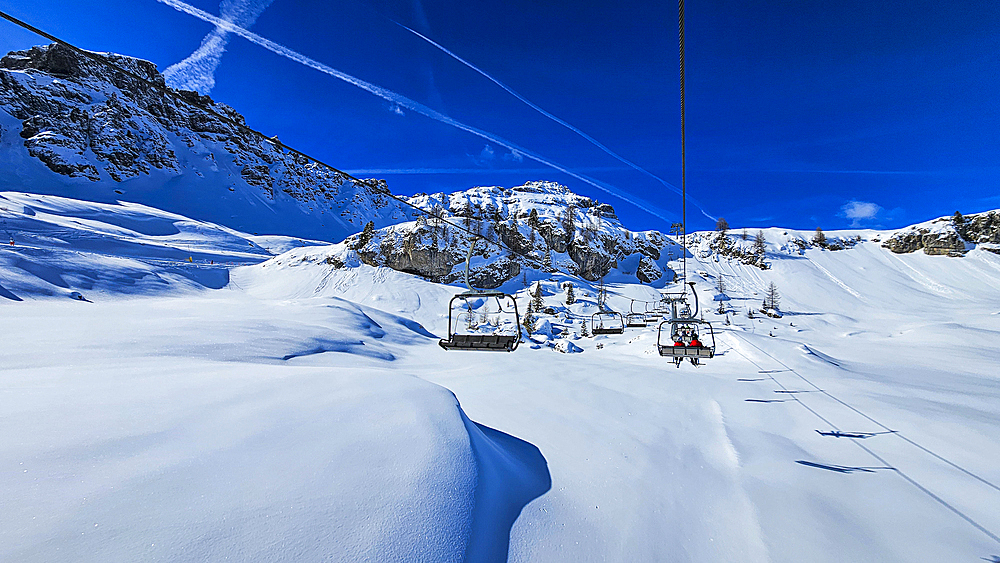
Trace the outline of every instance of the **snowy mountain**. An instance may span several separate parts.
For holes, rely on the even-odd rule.
[[[854,240],[839,252],[807,243],[814,232],[763,228],[765,268],[713,250],[714,232],[691,236],[688,273],[702,299],[702,314],[715,327],[716,356],[699,368],[676,368],[656,353],[657,326],[588,338],[581,329],[596,311],[597,284],[581,276],[527,267],[500,287],[515,295],[522,313],[536,291],[542,300],[536,332],[513,354],[446,352],[436,342],[448,332],[448,300],[461,289],[362,261],[355,238],[333,246],[292,238],[259,237],[138,204],[95,203],[46,195],[0,192],[0,234],[15,243],[0,245],[0,428],[0,497],[0,561],[256,560],[410,560],[416,552],[433,561],[652,561],[705,562],[975,561],[999,555],[1000,451],[1000,347],[1000,256],[979,245],[960,257],[894,252],[882,242],[906,231],[829,231],[830,248]],[[524,193],[489,187],[471,191],[515,214],[551,196],[534,236],[548,236],[554,262],[573,259],[558,249],[561,188],[529,185]],[[605,275],[609,306],[621,312],[678,285],[640,283],[628,264],[630,255]],[[781,289],[780,318],[753,315],[770,284]],[[370,233],[383,239],[422,231],[411,222]],[[756,232],[733,231],[731,245],[752,250]],[[600,233],[620,233],[608,208],[602,208]],[[679,251],[657,263],[666,271],[680,271]],[[457,221],[464,196],[448,198]],[[728,300],[712,301],[721,278]],[[576,302],[567,303],[567,281],[575,284]],[[581,211],[574,223],[597,218]]]
[[[368,220],[382,226],[408,218],[407,210],[398,202],[384,196],[385,183],[372,186],[356,184],[338,174],[282,151],[281,147],[214,116],[211,112],[243,125],[244,117],[227,105],[189,91],[173,91],[186,104],[128,76],[58,44],[9,53],[0,60],[0,170],[0,189],[64,196],[108,203],[123,199],[249,232],[286,235],[333,241],[360,230]],[[165,90],[164,79],[151,62],[105,52],[97,55]]]

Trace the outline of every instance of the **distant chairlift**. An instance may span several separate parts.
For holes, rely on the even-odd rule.
[[[687,358],[693,365],[698,366],[703,359],[710,359],[714,357],[716,345],[712,326],[709,322],[696,318],[698,307],[697,294],[694,290],[694,282],[689,282],[695,299],[695,310],[693,314],[686,305],[678,312],[678,305],[684,304],[681,299],[674,299],[671,303],[672,313],[671,318],[660,323],[658,330],[657,343],[657,348],[660,355],[672,359],[677,368]]]
[[[478,239],[474,239],[470,244],[466,263],[465,282],[468,291],[455,295],[449,302],[448,340],[439,340],[439,345],[446,350],[497,351],[513,352],[518,347],[521,338],[518,313],[516,301],[512,296],[500,291],[486,291],[473,289],[469,281],[469,270],[474,247]],[[489,304],[496,301],[496,311],[490,310]],[[484,316],[486,322],[481,322]]]
[[[645,314],[641,313],[631,313],[626,316],[626,326],[629,328],[644,328],[647,326]]]
[[[626,326],[630,328],[645,328],[647,325],[645,311],[645,302],[639,302],[643,304],[643,311],[636,312],[636,301],[632,299],[630,306],[630,312],[626,317]]]
[[[657,303],[655,302],[645,302],[644,307],[644,315],[647,322],[659,322],[661,319],[661,312]]]
[[[624,319],[620,312],[609,311],[603,311],[592,315],[592,334],[596,335],[607,334],[620,334],[624,333],[625,325]]]

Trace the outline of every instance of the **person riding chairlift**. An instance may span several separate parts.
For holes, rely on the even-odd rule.
[[[674,342],[673,346],[683,346],[685,345],[679,332],[675,332],[672,336],[672,338]]]
[[[692,339],[688,346],[695,347],[703,347],[702,343],[698,340],[698,336],[696,332],[692,334]]]

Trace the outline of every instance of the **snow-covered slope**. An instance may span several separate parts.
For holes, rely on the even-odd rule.
[[[578,276],[533,270],[502,285],[525,307],[536,282],[543,296],[542,331],[512,354],[445,352],[435,342],[447,329],[447,301],[458,290],[388,268],[329,260],[353,253],[340,245],[296,248],[263,261],[243,235],[135,205],[103,206],[3,193],[14,248],[3,246],[0,256],[19,256],[21,240],[51,224],[132,249],[139,243],[185,251],[195,238],[201,253],[248,264],[229,270],[226,289],[150,284],[140,298],[118,299],[111,280],[85,302],[25,294],[20,302],[0,298],[0,319],[7,330],[0,346],[0,445],[0,491],[7,509],[0,514],[0,561],[240,560],[410,560],[459,561],[762,561],[975,561],[1000,555],[1000,470],[994,460],[1000,458],[1000,256],[977,247],[959,257],[893,253],[881,244],[891,232],[827,232],[832,239],[862,238],[850,249],[835,251],[793,243],[813,233],[765,228],[767,269],[718,255],[701,236],[693,237],[688,271],[716,333],[717,356],[700,368],[675,368],[656,354],[654,327],[594,338],[579,337],[579,324],[595,312],[596,285]],[[632,300],[656,300],[659,290],[617,273],[607,276],[610,306],[626,312]],[[748,317],[772,281],[780,289],[782,318]],[[24,244],[57,265],[66,243],[37,237]],[[712,288],[722,275],[729,298],[721,315]],[[143,228],[141,218],[177,227],[176,235]],[[826,432],[887,432],[854,439],[819,434]],[[565,305],[567,281],[573,282],[578,303]],[[143,261],[162,278],[172,265]],[[19,269],[0,263],[0,284]],[[74,277],[64,276],[68,290],[79,290]],[[108,257],[103,269],[126,263]]]
[[[233,266],[258,263],[291,248],[324,243],[284,236],[255,236],[134,203],[101,204],[53,196],[0,191],[0,242],[4,246],[0,258],[0,295],[15,300],[31,297],[64,295],[79,299],[101,294],[105,296],[153,294],[203,288],[219,289],[229,284],[229,271]]]
[[[282,151],[278,146],[212,115],[210,111],[243,125],[245,120],[235,109],[194,92],[175,91],[186,104],[138,81],[56,44],[13,52],[0,59],[0,170],[0,189],[56,195],[109,203],[124,199],[253,233],[286,235],[334,241],[358,230],[370,219],[381,226],[407,218],[403,205],[384,196],[385,184],[357,185],[336,173]],[[100,56],[165,89],[163,78],[151,62],[114,54]]]

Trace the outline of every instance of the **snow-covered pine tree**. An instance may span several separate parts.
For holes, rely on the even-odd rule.
[[[742,230],[741,239],[743,240],[747,240],[748,238],[748,234],[746,229],[745,228]]]
[[[570,281],[565,284],[566,290],[566,299],[565,303],[568,305],[573,305],[576,301],[574,287]]]
[[[589,338],[591,335],[588,328],[586,319],[582,319],[580,323],[581,327],[580,332],[581,337]]]
[[[541,285],[541,282],[535,282],[534,288],[532,292],[532,296],[531,305],[535,311],[540,311],[544,308],[543,293]]]

